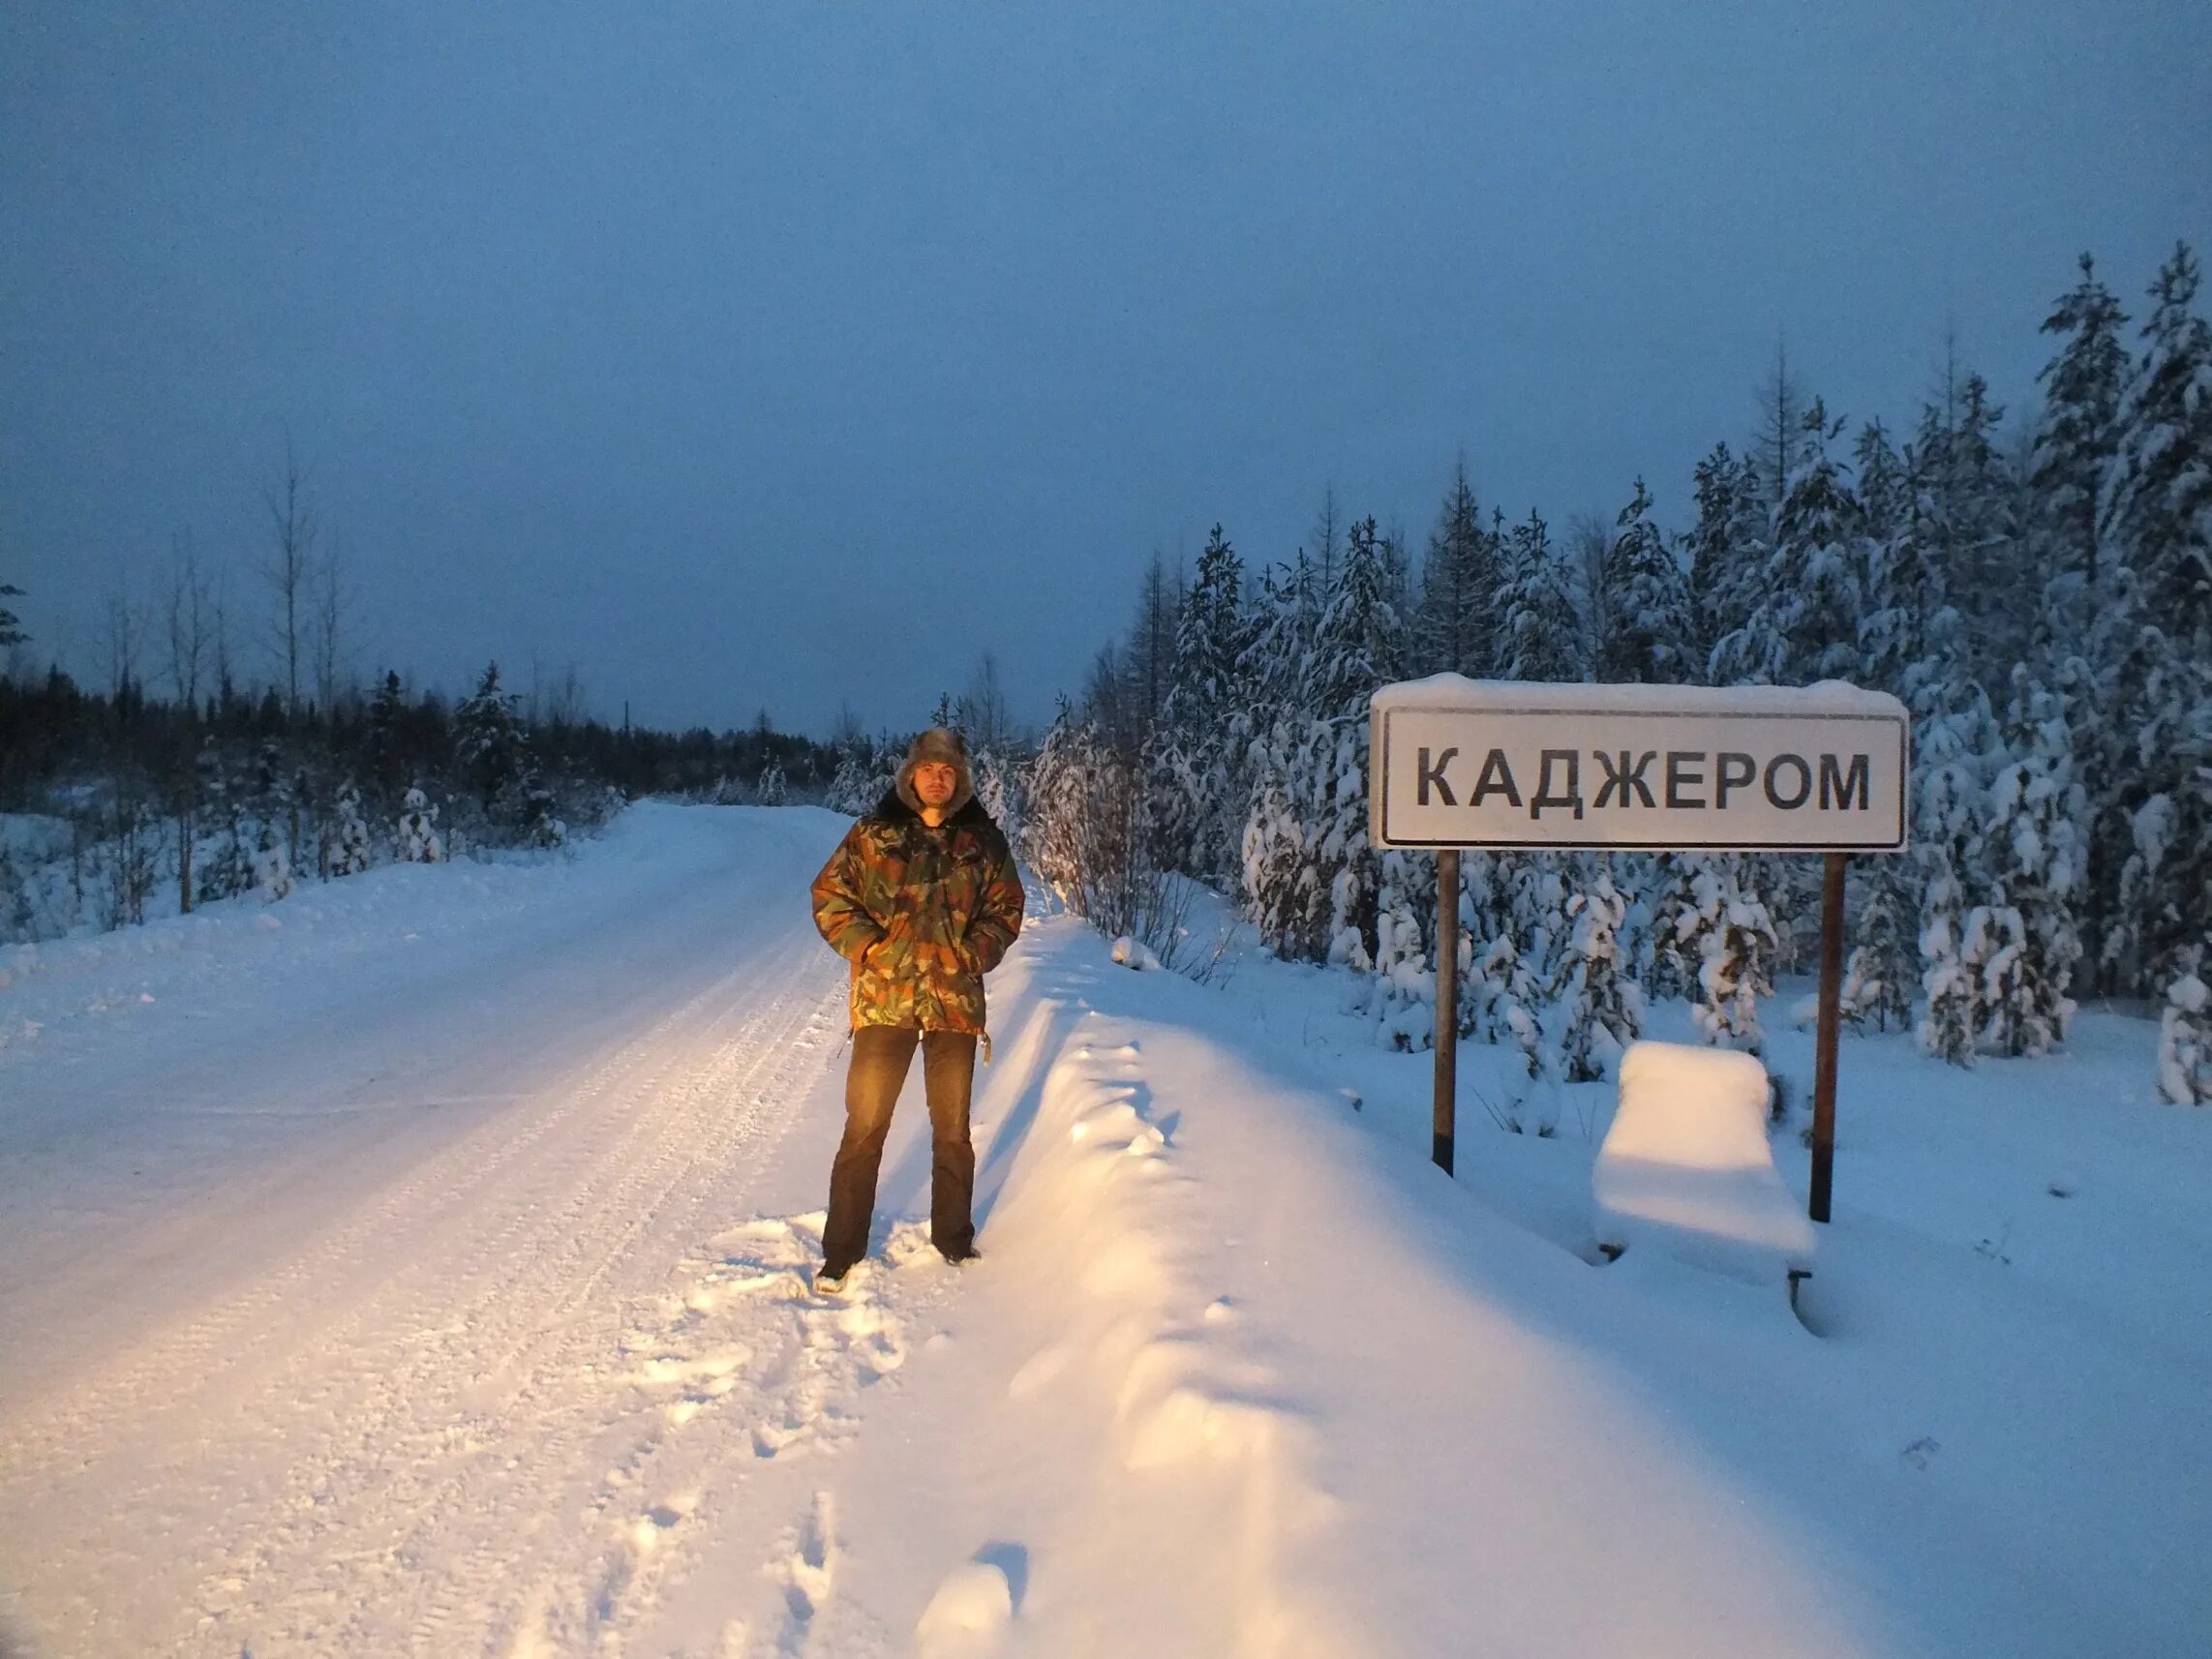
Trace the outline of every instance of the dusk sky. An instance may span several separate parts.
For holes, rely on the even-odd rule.
[[[351,666],[456,688],[490,656],[519,684],[573,662],[595,712],[664,725],[742,725],[764,705],[783,727],[824,733],[841,701],[870,725],[909,729],[989,650],[1032,721],[1126,622],[1148,557],[1193,558],[1214,520],[1255,563],[1289,556],[1324,492],[1423,541],[1461,450],[1486,507],[1612,517],[1642,471],[1669,526],[1687,521],[1690,467],[1716,439],[1742,440],[1778,342],[1833,412],[1906,425],[1938,377],[1947,332],[2017,415],[2051,347],[2036,329],[2088,250],[2131,315],[2173,242],[2212,245],[2212,9],[2204,0],[1412,6],[712,5],[596,7],[24,4],[0,9],[0,571],[35,648],[97,677],[106,593],[157,599],[180,530],[227,576],[234,631],[259,650],[266,490],[291,443],[358,601]]]

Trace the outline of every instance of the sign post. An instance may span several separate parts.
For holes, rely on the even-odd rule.
[[[1454,1172],[1456,1122],[1456,1063],[1458,986],[1459,852],[1448,848],[1438,853],[1438,959],[1433,1117],[1433,1161],[1449,1176]]]
[[[1828,1222],[1832,1191],[1845,866],[1850,853],[1899,852],[1906,844],[1909,716],[1897,699],[1833,681],[1804,688],[1550,684],[1471,680],[1448,674],[1379,688],[1371,701],[1370,844],[1379,848],[1427,848],[1439,855],[1434,1159],[1443,1170],[1454,1168],[1459,853],[1463,848],[1825,853],[1821,995],[1809,1215]]]

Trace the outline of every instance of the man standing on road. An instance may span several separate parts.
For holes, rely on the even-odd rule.
[[[881,1159],[895,1101],[919,1044],[932,1131],[931,1241],[949,1262],[974,1258],[972,1205],[975,1164],[968,1119],[977,1042],[986,1024],[983,976],[995,966],[1020,930],[1024,895],[1007,839],[974,797],[964,741],[952,730],[934,728],[915,738],[893,790],[852,828],[811,886],[815,921],[825,940],[851,964],[852,1055],[846,1084],[846,1126],[833,1170],[818,1290],[836,1294],[866,1252]]]

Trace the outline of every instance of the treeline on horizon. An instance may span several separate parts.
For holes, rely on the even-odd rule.
[[[1953,370],[1907,433],[1836,418],[1779,368],[1765,391],[1762,427],[1743,453],[1717,442],[1686,482],[1696,522],[1673,537],[1656,527],[1645,479],[1632,480],[1613,524],[1580,522],[1561,538],[1536,510],[1512,519],[1475,498],[1463,463],[1421,551],[1326,499],[1308,547],[1256,571],[1218,526],[1186,583],[1152,565],[1130,632],[1102,651],[1027,770],[1022,831],[1033,863],[1076,909],[1172,950],[1178,913],[1168,876],[1192,877],[1234,898],[1277,955],[1350,968],[1381,1041],[1415,1047],[1434,1040],[1434,860],[1367,845],[1367,699],[1378,684],[1440,672],[1516,680],[1796,685],[1836,679],[1897,694],[1914,716],[1911,855],[1854,862],[1848,1005],[1856,1020],[1916,1026],[1927,1051],[1965,1066],[1981,1053],[2042,1054],[2063,1042],[2077,992],[2147,1002],[2163,1013],[2160,1089],[2176,1101],[2212,1099],[2212,1020],[2200,973],[2212,936],[2212,335],[2197,308],[2198,263],[2184,244],[2161,266],[2136,317],[2102,282],[2088,255],[2042,325],[2053,346],[2033,417],[2009,423],[1980,375]],[[1817,922],[1817,860],[1714,855],[1467,855],[1459,1030],[1519,1046],[1530,1076],[1595,1077],[1640,1030],[1646,996],[1687,996],[1709,1040],[1755,1049],[1773,970],[1804,961]]]

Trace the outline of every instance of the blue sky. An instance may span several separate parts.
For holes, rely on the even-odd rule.
[[[786,727],[822,731],[842,700],[872,725],[911,726],[989,649],[1031,718],[1125,619],[1150,554],[1193,557],[1215,519],[1256,561],[1290,554],[1323,493],[1423,538],[1457,454],[1508,515],[1613,513],[1644,472],[1668,523],[1682,523],[1695,458],[1746,433],[1778,339],[1833,411],[1907,423],[1937,377],[1947,339],[2017,409],[2049,349],[2036,328],[2088,249],[2131,311],[2173,240],[2212,241],[2212,9],[2198,3],[1253,5],[12,6],[0,14],[0,560],[41,649],[93,671],[106,593],[158,596],[179,528],[227,576],[235,632],[258,641],[265,489],[291,442],[357,593],[354,662],[451,686],[494,654],[517,680],[574,662],[597,709],[665,724],[742,724],[763,705]]]

